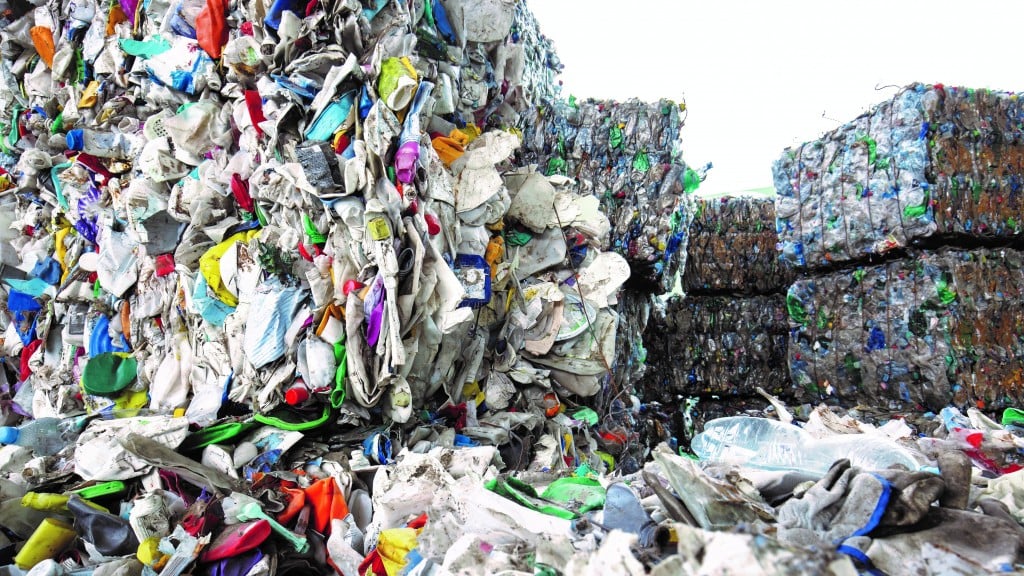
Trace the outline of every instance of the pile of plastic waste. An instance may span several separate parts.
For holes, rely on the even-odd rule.
[[[325,4],[159,0],[149,2],[1,0],[0,7],[0,267],[4,369],[0,371],[0,466],[0,563],[8,573],[136,574],[394,573],[484,567],[480,554],[521,564],[531,555],[505,553],[580,515],[579,495],[600,508],[600,474],[637,472],[642,466],[638,402],[629,387],[644,370],[643,334],[650,310],[649,294],[618,298],[637,261],[650,283],[682,270],[694,175],[679,158],[680,107],[675,103],[562,102],[555,76],[561,64],[524,3],[505,0],[349,1]],[[526,490],[515,472],[557,480],[549,494],[565,508],[526,532],[515,523],[520,505],[503,498]],[[568,134],[599,109],[607,141],[589,144]]]

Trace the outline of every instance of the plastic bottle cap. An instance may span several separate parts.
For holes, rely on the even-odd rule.
[[[285,394],[285,402],[288,404],[293,406],[298,405],[305,401],[309,398],[309,391],[299,386],[295,386],[287,390]]]
[[[429,213],[425,213],[424,217],[427,227],[428,232],[431,236],[435,236],[441,232],[441,227],[440,222],[436,215]]]
[[[20,435],[18,428],[14,427],[2,426],[4,427],[0,427],[0,444],[12,444],[16,443]]]
[[[81,151],[84,145],[84,134],[82,129],[74,129],[67,132],[66,139],[67,146],[70,150]]]

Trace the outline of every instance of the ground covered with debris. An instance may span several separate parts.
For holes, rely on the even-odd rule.
[[[199,0],[0,0],[0,277],[3,294],[0,418],[0,569],[5,574],[362,574],[857,574],[962,574],[1014,570],[1024,541],[1017,403],[1021,383],[1019,267],[1020,103],[1010,94],[912,85],[865,117],[779,159],[775,199],[697,199],[704,173],[684,164],[680,141],[685,103],[580,100],[559,91],[557,55],[523,0],[346,0],[330,3]]]

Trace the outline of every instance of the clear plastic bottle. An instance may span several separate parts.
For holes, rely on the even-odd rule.
[[[702,460],[772,470],[791,470],[823,475],[835,461],[845,458],[850,459],[853,466],[865,469],[885,469],[897,464],[912,470],[920,469],[920,465],[912,453],[893,441],[882,437],[860,434],[837,435],[818,440],[799,427],[774,420],[742,416],[715,419],[707,423],[703,432],[694,437],[690,447]]]
[[[86,129],[73,129],[68,131],[66,138],[67,147],[71,150],[84,152],[93,156],[117,159],[128,159],[132,157],[137,144],[130,136],[117,132],[105,132]]]
[[[0,444],[12,444],[31,449],[38,455],[50,456],[57,453],[67,445],[74,442],[83,430],[86,419],[82,417],[64,419],[47,417],[30,421],[18,427],[0,426]]]

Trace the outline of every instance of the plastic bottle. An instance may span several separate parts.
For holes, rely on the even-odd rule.
[[[83,429],[86,419],[82,417],[63,419],[47,417],[30,421],[19,427],[0,427],[0,444],[12,444],[31,449],[38,455],[49,456],[57,453],[67,445],[75,441]]]
[[[71,150],[84,152],[93,156],[108,158],[127,159],[132,157],[135,144],[132,139],[122,133],[94,131],[87,129],[74,129],[68,131],[66,138],[67,147]]]
[[[911,452],[886,438],[861,434],[838,435],[818,440],[799,427],[774,420],[741,416],[715,419],[707,423],[703,432],[694,437],[690,447],[702,460],[772,470],[791,470],[823,475],[835,461],[848,457],[853,466],[865,469],[883,469],[899,464],[910,470],[918,470],[920,465]]]
[[[42,522],[15,557],[13,562],[23,570],[29,570],[37,564],[45,560],[53,558],[74,541],[77,534],[70,524],[56,518],[46,518]]]

